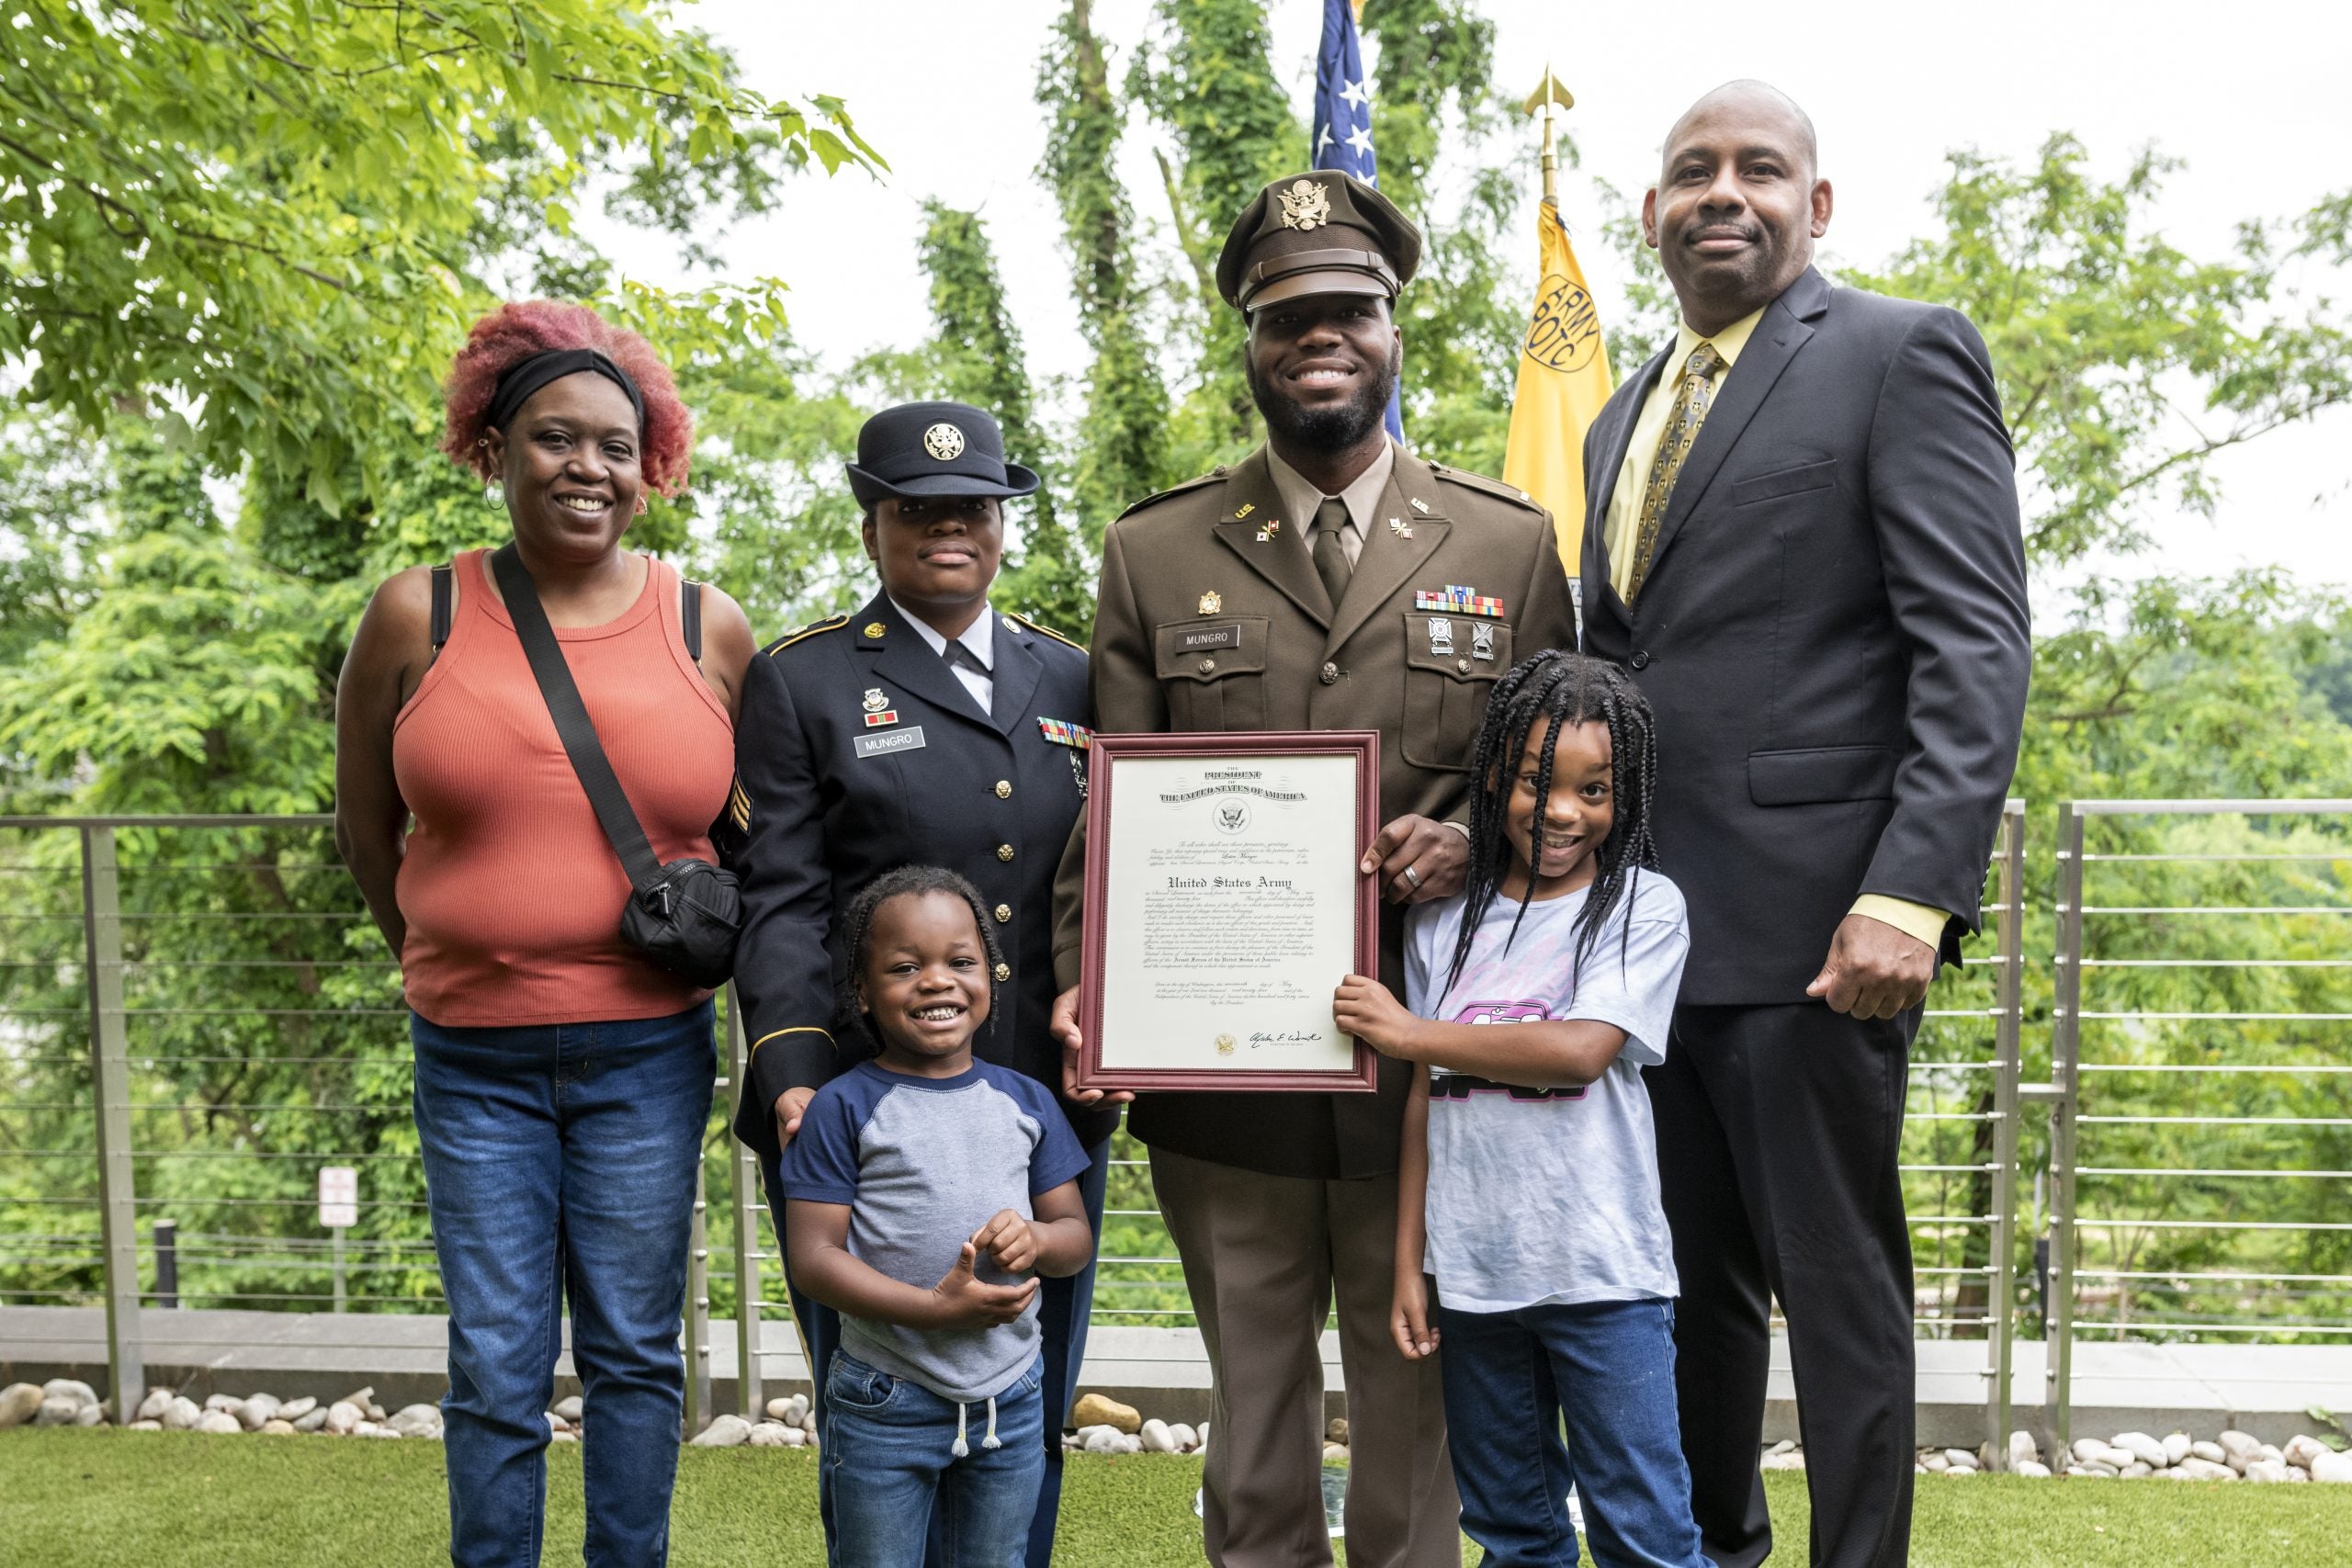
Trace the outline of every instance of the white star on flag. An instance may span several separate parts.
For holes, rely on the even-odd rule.
[[[1324,150],[1334,143],[1330,125],[1327,122],[1319,131],[1316,145],[1316,156],[1319,160]]]
[[[1363,82],[1344,82],[1340,96],[1342,99],[1356,107],[1364,107],[1370,105],[1371,97]]]
[[[1360,126],[1344,140],[1349,146],[1354,149],[1360,153],[1368,155],[1372,150],[1372,140],[1368,126]]]

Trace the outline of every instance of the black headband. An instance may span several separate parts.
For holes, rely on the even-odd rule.
[[[506,368],[498,378],[484,419],[487,426],[503,431],[523,404],[536,392],[555,380],[572,374],[592,372],[605,377],[621,388],[631,400],[641,435],[646,407],[640,390],[630,376],[605,353],[589,347],[544,351],[529,355]]]

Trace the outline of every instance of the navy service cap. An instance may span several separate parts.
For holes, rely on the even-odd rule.
[[[860,429],[856,462],[846,466],[853,494],[862,506],[871,508],[885,499],[954,496],[1013,497],[1028,495],[1039,489],[1040,476],[1027,468],[1005,461],[1001,427],[990,414],[974,406],[956,401],[926,401],[898,405],[873,415]]]
[[[1280,301],[1312,294],[1347,293],[1394,299],[1417,270],[1421,250],[1421,234],[1398,209],[1374,187],[1339,171],[1324,169],[1283,176],[1268,185],[1237,219],[1220,253],[1216,276],[1219,292],[1227,303],[1246,312]]]

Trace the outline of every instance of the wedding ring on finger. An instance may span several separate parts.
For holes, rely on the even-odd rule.
[[[1415,866],[1408,865],[1402,874],[1412,890],[1418,892],[1424,881]]]

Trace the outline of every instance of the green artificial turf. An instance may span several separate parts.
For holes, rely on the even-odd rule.
[[[386,1568],[437,1568],[446,1562],[443,1451],[439,1443],[19,1429],[0,1433],[0,1568],[154,1568],[248,1562],[318,1562]],[[2039,1480],[1919,1477],[1912,1560],[1920,1568],[2168,1568],[2224,1562],[2232,1568],[2301,1568],[2338,1560],[2352,1534],[2352,1487]],[[814,1516],[815,1457],[802,1450],[684,1450],[674,1506],[672,1562],[683,1568],[814,1568],[823,1561]],[[1190,1512],[1199,1462],[1167,1455],[1110,1459],[1080,1455],[1069,1460],[1057,1562],[1078,1568],[1173,1568],[1200,1562],[1198,1524]],[[578,1562],[582,1530],[580,1449],[567,1444],[551,1450],[547,1562]],[[1803,1475],[1776,1472],[1766,1477],[1783,1562],[1804,1562]]]

